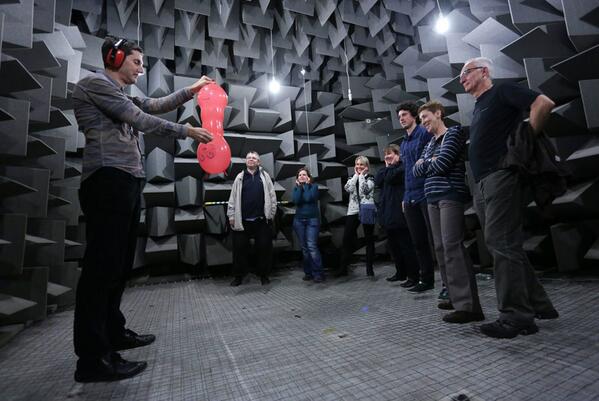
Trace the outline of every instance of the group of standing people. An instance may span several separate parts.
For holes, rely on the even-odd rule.
[[[434,264],[430,249],[431,240],[443,285],[438,304],[439,309],[452,311],[442,317],[446,323],[465,323],[485,320],[472,263],[463,243],[465,231],[464,210],[471,196],[466,181],[466,154],[468,154],[475,184],[472,189],[475,208],[484,232],[486,244],[492,254],[495,266],[495,284],[500,315],[497,321],[481,325],[481,334],[496,338],[512,338],[539,332],[533,319],[556,319],[559,315],[534,273],[523,248],[522,230],[525,186],[521,172],[503,166],[502,162],[507,154],[507,139],[524,117],[525,111],[530,110],[530,126],[534,133],[541,130],[555,104],[547,97],[522,86],[508,83],[494,85],[492,79],[492,61],[480,56],[467,61],[460,74],[460,81],[466,91],[476,99],[473,120],[470,127],[470,146],[466,146],[468,137],[460,125],[448,127],[444,124],[445,110],[441,102],[431,101],[418,108],[414,103],[402,103],[398,109],[398,119],[407,133],[400,147],[392,144],[384,149],[385,166],[372,176],[368,159],[363,156],[356,157],[354,172],[345,185],[349,198],[340,265],[335,275],[346,275],[358,226],[362,224],[366,245],[366,275],[373,276],[374,242],[373,206],[377,208],[379,223],[386,233],[389,250],[395,262],[396,272],[388,281],[404,281],[400,285],[414,292],[428,291],[434,287]],[[374,194],[376,187],[381,191],[376,203]]]
[[[85,77],[75,86],[72,97],[77,122],[86,139],[79,197],[86,224],[86,248],[76,295],[74,327],[74,347],[78,357],[75,380],[81,382],[121,380],[141,373],[147,366],[146,361],[126,361],[118,351],[149,345],[156,340],[153,334],[138,334],[125,327],[126,319],[120,308],[121,298],[133,264],[141,207],[140,198],[145,178],[139,132],[151,133],[180,139],[191,138],[201,143],[209,142],[213,136],[203,128],[180,125],[154,116],[175,109],[191,99],[211,78],[203,77],[190,86],[158,99],[128,96],[123,89],[144,73],[142,48],[130,41],[107,37],[102,47],[105,70]],[[345,221],[343,248],[337,275],[346,275],[357,228],[362,224],[366,239],[366,275],[374,276],[374,227],[377,217],[375,189],[379,187],[378,218],[388,237],[388,243],[396,264],[396,272],[388,281],[402,281],[401,286],[417,293],[434,289],[434,273],[430,237],[446,291],[441,291],[439,308],[453,311],[442,318],[450,324],[484,320],[471,263],[463,245],[464,227],[463,216],[464,206],[469,196],[464,178],[466,138],[461,127],[445,127],[443,105],[431,101],[417,109],[414,104],[401,104],[397,116],[408,133],[400,148],[392,144],[385,148],[385,167],[371,175],[369,160],[361,155],[356,159],[354,173],[344,186],[350,198]],[[495,266],[495,280],[500,316],[497,321],[480,326],[481,332],[489,337],[508,338],[539,331],[533,319],[554,319],[558,315],[528,261],[522,247],[523,182],[518,172],[500,167],[508,135],[522,119],[524,110],[530,109],[530,124],[534,132],[540,131],[554,104],[548,97],[513,84],[493,85],[491,62],[483,57],[466,61],[460,75],[460,83],[476,100],[470,132],[469,158],[476,184],[473,190],[475,204]],[[226,212],[233,232],[233,286],[241,285],[248,268],[250,237],[254,238],[261,284],[268,284],[272,250],[272,221],[276,212],[276,197],[272,180],[260,166],[260,156],[253,151],[246,154],[246,168],[235,177]],[[297,208],[293,226],[302,246],[305,279],[319,282],[324,279],[322,261],[317,245],[320,226],[317,188],[307,167],[297,172],[293,200]]]

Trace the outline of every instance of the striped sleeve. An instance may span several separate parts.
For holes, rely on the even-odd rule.
[[[435,159],[429,159],[424,162],[427,176],[440,175],[447,174],[452,168],[455,163],[460,157],[464,149],[465,142],[461,134],[461,130],[456,127],[450,127],[447,131]]]
[[[425,163],[416,163],[413,168],[413,173],[415,177],[426,177],[427,171],[427,164]],[[429,141],[429,142],[424,148],[421,155],[420,159],[425,160],[430,148],[435,145],[434,144],[434,138]]]

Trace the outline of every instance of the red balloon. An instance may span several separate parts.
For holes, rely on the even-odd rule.
[[[215,136],[213,140],[206,144],[199,144],[197,151],[197,158],[199,163],[203,170],[210,174],[217,174],[226,171],[230,164],[231,160],[231,151],[229,146],[223,136]]]
[[[231,153],[230,148],[224,137],[224,113],[228,100],[227,94],[220,86],[215,83],[211,83],[202,87],[197,96],[197,102],[201,110],[202,127],[208,130],[213,136],[213,140],[206,144],[199,144],[197,151],[197,158],[199,163],[203,170],[210,174],[217,174],[226,171],[230,164],[231,160]]]
[[[228,102],[228,98],[226,93],[217,83],[211,83],[202,87],[197,96],[197,102],[201,110],[202,127],[206,129],[214,135],[218,134],[223,135],[224,131],[223,125],[225,108]]]

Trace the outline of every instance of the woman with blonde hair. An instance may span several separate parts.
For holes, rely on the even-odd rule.
[[[342,254],[340,262],[339,268],[335,275],[339,276],[343,276],[348,274],[347,268],[353,251],[353,246],[357,236],[357,228],[362,224],[365,236],[366,244],[366,272],[368,276],[374,276],[373,266],[374,256],[374,226],[376,219],[376,209],[374,201],[374,191],[375,185],[374,176],[369,173],[370,164],[368,158],[364,156],[358,156],[355,160],[354,173],[352,177],[347,181],[344,188],[349,194],[349,201],[345,223]]]

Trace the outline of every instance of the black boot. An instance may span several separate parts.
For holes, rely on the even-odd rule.
[[[367,266],[366,271],[367,276],[371,277],[375,276],[374,275],[373,267],[371,266]]]

